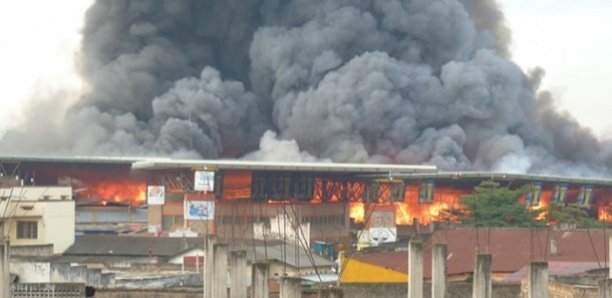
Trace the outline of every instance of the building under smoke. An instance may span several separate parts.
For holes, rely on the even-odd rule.
[[[98,0],[87,11],[78,66],[87,90],[65,111],[55,114],[49,112],[48,104],[56,105],[58,98],[50,98],[23,115],[33,115],[6,133],[0,143],[0,152],[45,154],[135,156],[168,156],[186,158],[240,158],[263,160],[431,164],[445,170],[486,170],[571,175],[607,176],[612,162],[609,144],[599,140],[567,114],[557,111],[549,94],[538,89],[544,72],[539,69],[527,74],[509,59],[509,32],[498,4],[493,0],[323,1],[220,0],[148,1],[112,1]]]
[[[526,187],[528,191],[522,199],[529,208],[542,208],[554,202],[579,206],[601,220],[608,219],[612,204],[612,181],[606,180],[554,177],[550,176],[471,172],[438,172],[434,166],[362,164],[256,162],[223,160],[191,160],[128,158],[69,158],[3,157],[1,161],[3,172],[2,185],[63,185],[73,187],[77,208],[77,220],[80,212],[93,219],[96,209],[101,217],[120,206],[146,207],[146,224],[142,216],[134,222],[136,228],[146,228],[148,233],[164,236],[217,234],[225,238],[301,241],[298,245],[309,245],[317,241],[352,245],[351,229],[365,230],[371,242],[397,241],[397,228],[417,223],[427,225],[440,219],[440,211],[462,208],[461,197],[471,193],[475,186],[486,180],[492,180],[511,188]],[[101,224],[108,223],[99,218]]]

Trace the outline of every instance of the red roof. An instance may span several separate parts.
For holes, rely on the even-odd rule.
[[[424,242],[424,274],[427,279],[431,276],[431,251],[432,243],[447,243],[448,262],[447,269],[449,275],[468,273],[473,271],[475,255],[477,251],[491,253],[493,257],[493,272],[502,273],[512,273],[518,271],[532,260],[542,260],[572,262],[600,262],[604,268],[608,266],[603,261],[608,258],[605,253],[608,241],[602,230],[591,230],[559,231],[520,229],[479,229],[477,234],[475,229],[438,230]],[[370,253],[352,256],[355,259],[405,273],[408,271],[408,253],[404,251]],[[550,253],[551,242],[556,243],[557,253]]]

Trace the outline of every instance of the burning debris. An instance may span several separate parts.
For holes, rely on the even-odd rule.
[[[87,11],[79,68],[89,90],[63,115],[48,115],[54,119],[65,119],[56,127],[41,121],[31,121],[8,132],[0,143],[2,152],[125,155],[151,155],[212,158],[237,158],[249,153],[249,158],[322,159],[339,162],[429,163],[444,169],[475,169],[582,175],[608,175],[612,161],[609,144],[600,142],[590,132],[566,114],[557,112],[548,93],[538,90],[543,73],[540,69],[526,75],[508,59],[509,30],[504,25],[504,17],[495,1],[452,0],[370,1],[228,1],[116,2],[99,0]]]

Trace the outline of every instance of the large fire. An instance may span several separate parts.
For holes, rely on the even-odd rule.
[[[395,223],[398,225],[411,225],[416,218],[422,224],[428,224],[439,219],[442,210],[460,209],[460,197],[468,193],[467,191],[441,187],[437,188],[434,196],[433,201],[427,203],[419,202],[419,186],[408,185],[405,189],[403,200],[398,202],[392,202],[386,199],[380,200],[374,203],[365,203],[362,201],[350,202],[350,216],[355,222],[360,223],[364,222],[366,216],[378,209],[386,208],[389,206],[393,206],[395,214]]]
[[[350,218],[354,220],[355,223],[362,223],[364,222],[365,210],[365,204],[362,202],[351,202],[350,205]]]
[[[111,202],[119,203],[142,204],[146,201],[146,184],[125,180],[127,181],[99,181],[88,183],[83,191],[77,195],[81,198],[93,199],[96,201],[105,205]]]
[[[608,222],[612,221],[612,207],[610,206],[602,206],[598,208],[598,220],[604,222]]]

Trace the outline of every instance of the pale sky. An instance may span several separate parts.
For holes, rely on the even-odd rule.
[[[612,0],[501,0],[509,26],[513,33],[512,53],[514,61],[526,70],[539,66],[547,70],[543,86],[553,92],[559,102],[559,108],[568,111],[584,125],[592,128],[597,135],[612,138],[612,86],[607,75],[612,69]],[[18,1],[1,1],[0,9],[0,84],[2,108],[0,108],[0,131],[8,127],[15,119],[20,106],[38,89],[38,93],[61,89],[77,93],[81,87],[80,81],[74,70],[74,57],[78,50],[80,39],[79,31],[82,25],[85,11],[92,1],[57,0],[51,1],[22,0]]]
[[[502,6],[513,35],[512,52],[514,61],[526,70],[539,66],[545,69],[546,75],[542,87],[552,91],[559,103],[560,108],[568,111],[582,124],[591,128],[598,135],[612,140],[612,84],[609,76],[612,69],[612,0],[502,0]]]

